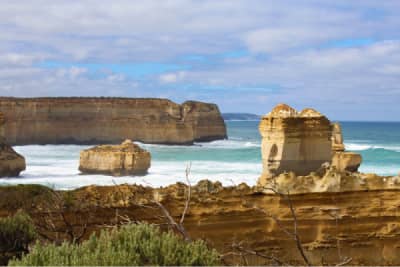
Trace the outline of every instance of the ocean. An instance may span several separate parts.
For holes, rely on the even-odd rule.
[[[226,121],[229,140],[221,140],[205,143],[197,143],[192,146],[175,146],[140,144],[144,148],[149,150],[152,155],[152,162],[148,175],[133,177],[114,177],[99,175],[81,175],[78,170],[80,151],[89,147],[80,145],[39,145],[15,146],[15,150],[25,156],[28,168],[17,178],[6,178],[0,179],[0,184],[41,184],[60,189],[71,189],[92,184],[101,185],[109,185],[126,183],[135,184],[133,183],[155,186],[165,186],[180,181],[185,182],[185,169],[191,163],[190,182],[194,183],[203,179],[208,179],[214,181],[220,181],[225,185],[232,185],[244,182],[250,185],[254,185],[262,171],[260,147],[261,139],[258,130],[258,121]],[[382,175],[397,175],[400,171],[400,122],[341,122],[346,149],[357,152],[364,156],[360,171],[376,173]]]

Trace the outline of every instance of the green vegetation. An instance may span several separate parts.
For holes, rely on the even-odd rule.
[[[36,237],[35,229],[29,216],[22,212],[18,212],[13,217],[0,218],[0,265],[5,265],[9,259],[16,256],[20,256],[23,252],[24,253],[28,252],[28,246]]]
[[[171,232],[161,232],[158,227],[146,224],[130,224],[108,231],[103,229],[99,235],[92,234],[90,238],[80,244],[75,244],[64,242],[60,247],[53,244],[43,245],[38,243],[31,249],[30,253],[25,255],[19,260],[14,260],[10,262],[10,266],[37,266],[35,265],[46,266],[50,265],[57,266],[73,266],[84,265],[88,266],[105,265],[111,266],[144,265],[211,265],[216,265],[220,263],[218,254],[215,250],[207,248],[206,244],[202,241],[186,242]]]

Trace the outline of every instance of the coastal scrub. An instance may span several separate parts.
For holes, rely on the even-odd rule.
[[[80,244],[76,244],[65,242],[60,246],[49,244],[45,245],[38,243],[31,249],[30,253],[23,256],[20,260],[16,259],[9,263],[10,266],[106,266],[158,265],[163,266],[167,265],[172,266],[183,265],[188,266],[217,265],[220,263],[218,254],[214,249],[209,249],[203,241],[186,242],[171,232],[162,232],[155,226],[142,223],[140,224],[130,224],[115,228],[110,231],[102,230],[98,235],[92,234],[89,239]]]

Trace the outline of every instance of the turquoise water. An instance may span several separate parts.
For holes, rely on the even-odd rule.
[[[400,122],[342,122],[343,133],[344,141],[348,150],[360,153],[363,157],[363,162],[359,171],[366,172],[372,172],[384,175],[397,175],[400,171]]]
[[[5,179],[0,179],[0,184],[37,183],[48,185],[56,188],[69,189],[92,184],[107,185],[125,183],[137,183],[155,186],[163,186],[180,181],[185,181],[184,177],[186,166],[191,163],[190,181],[194,183],[202,179],[218,180],[227,185],[245,182],[251,185],[255,184],[262,170],[260,149],[261,141],[258,131],[258,121],[227,121],[227,126],[229,139],[203,143],[198,143],[193,146],[173,146],[140,144],[152,153],[152,164],[148,175],[140,177],[112,177],[100,175],[80,175],[78,170],[79,160],[79,152],[89,146],[71,145],[47,145],[43,146],[35,145],[14,147],[18,152],[25,156],[27,163],[27,169],[19,178]],[[363,163],[359,171],[377,173],[383,175],[397,175],[400,171],[400,123],[348,122],[341,122],[347,150],[359,152],[363,157]]]

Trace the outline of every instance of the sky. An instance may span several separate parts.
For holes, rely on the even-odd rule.
[[[70,1],[38,0],[2,1],[0,5],[0,95],[22,97],[51,96],[107,96],[168,98],[179,103],[189,99],[217,103],[222,112],[249,112],[259,114],[268,113],[277,103],[286,103],[300,110],[306,107],[313,107],[335,120],[400,121],[400,1],[338,0],[333,1],[295,0],[291,1],[245,0],[203,0],[189,1],[175,0],[153,1],[117,0],[113,1],[93,0]]]

